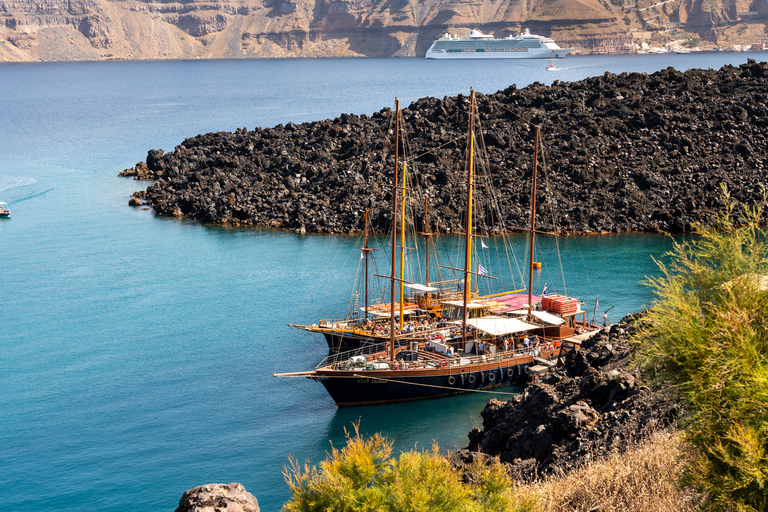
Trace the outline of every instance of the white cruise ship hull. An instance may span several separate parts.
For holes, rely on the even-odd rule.
[[[546,49],[520,49],[505,51],[485,51],[465,50],[454,52],[450,52],[443,50],[438,50],[434,51],[430,48],[426,54],[426,59],[545,59],[550,57],[550,53],[553,58],[564,58],[572,49],[563,49],[550,51]]]
[[[521,58],[530,59],[561,58],[571,52],[573,48],[562,48],[550,38],[532,34],[527,30],[515,37],[499,38],[484,34],[473,29],[467,37],[459,37],[449,34],[442,36],[431,45],[426,54],[426,58],[431,59],[500,59]]]

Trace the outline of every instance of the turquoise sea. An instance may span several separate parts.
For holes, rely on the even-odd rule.
[[[14,215],[0,223],[0,480],[7,490],[3,507],[17,512],[74,511],[171,511],[185,489],[206,483],[239,481],[258,498],[263,511],[277,511],[290,495],[281,473],[289,455],[317,462],[332,445],[342,445],[345,429],[359,419],[362,432],[381,432],[395,440],[397,449],[429,446],[434,438],[446,450],[465,446],[470,429],[481,424],[480,410],[493,395],[503,399],[516,389],[419,403],[338,410],[317,382],[275,380],[272,372],[310,369],[327,354],[323,343],[286,326],[344,313],[357,264],[356,239],[213,227],[155,217],[150,211],[127,206],[129,195],[148,184],[117,178],[118,172],[144,159],[149,148],[171,150],[185,138],[207,132],[333,118],[342,113],[370,114],[403,99],[451,95],[471,88],[488,94],[515,84],[574,80],[607,72],[651,72],[671,66],[681,70],[765,59],[762,54],[714,54],[572,57],[557,62],[560,71],[546,72],[541,61],[490,62],[395,59],[68,63],[64,64],[0,64],[0,200],[8,203]],[[653,260],[671,246],[668,237],[630,234],[560,240],[567,292],[583,299],[590,310],[596,298],[614,321],[649,304],[652,296],[638,281],[655,272]],[[559,271],[546,269],[537,276],[556,291]],[[542,258],[554,267],[553,241],[544,242]]]

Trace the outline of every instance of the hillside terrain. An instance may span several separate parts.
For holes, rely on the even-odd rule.
[[[735,43],[746,45],[762,41],[768,15],[768,0],[664,0],[501,0],[401,0],[395,3],[381,0],[47,0],[1,0],[0,5],[0,62],[27,61],[52,61],[247,58],[364,56],[422,56],[432,41],[446,31],[465,36],[471,27],[499,36],[516,34],[526,27],[536,34],[551,36],[562,45],[583,53],[634,52],[634,43],[679,38],[689,41],[705,40],[715,45]]]

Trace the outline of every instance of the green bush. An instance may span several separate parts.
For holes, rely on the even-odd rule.
[[[353,433],[347,431],[347,443],[343,449],[334,448],[316,468],[307,463],[301,465],[294,459],[290,459],[290,467],[285,469],[284,476],[290,488],[292,499],[282,507],[284,512],[360,512],[375,511],[420,512],[437,511],[476,512],[485,511],[536,512],[536,495],[530,491],[520,494],[501,463],[494,459],[473,464],[467,471],[466,479],[462,473],[453,469],[436,444],[428,451],[410,450],[392,458],[392,442],[378,434],[363,439],[356,424]]]
[[[662,276],[647,281],[657,296],[636,339],[640,361],[650,368],[656,369],[659,384],[676,386],[686,400],[690,411],[686,423],[686,438],[694,454],[694,461],[686,470],[684,483],[692,485],[705,495],[704,509],[715,510],[768,511],[768,343],[768,278],[768,267],[766,231],[760,226],[761,208],[741,206],[741,215],[731,206],[717,218],[713,228],[700,228],[698,237],[675,245],[668,265],[658,262]],[[733,203],[724,189],[726,204]]]

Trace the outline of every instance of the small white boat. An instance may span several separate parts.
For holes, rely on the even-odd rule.
[[[0,217],[10,217],[11,212],[6,203],[2,202],[0,202]]]
[[[557,70],[556,66],[555,66],[552,53],[550,53],[549,58],[548,65],[544,68],[548,71],[553,71]]]

